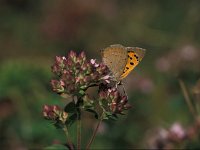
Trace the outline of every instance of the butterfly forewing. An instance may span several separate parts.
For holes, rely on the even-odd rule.
[[[145,51],[144,49],[136,47],[128,47],[127,49],[127,53],[128,57],[127,62],[122,75],[121,74],[120,79],[122,79],[126,77],[139,63],[142,59],[144,57]]]

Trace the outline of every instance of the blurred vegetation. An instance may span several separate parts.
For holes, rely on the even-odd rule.
[[[116,122],[106,122],[102,125],[98,135],[92,148],[143,148],[147,147],[146,139],[150,130],[159,127],[170,127],[173,122],[180,122],[186,126],[192,123],[192,118],[179,85],[178,78],[183,80],[192,96],[192,90],[200,76],[200,30],[199,26],[200,22],[200,1],[192,0],[188,1],[170,0],[166,1],[156,0],[149,1],[131,0],[124,1],[118,0],[112,0],[108,1],[104,0],[62,0],[56,1],[50,0],[46,1],[32,0],[1,0],[0,3],[0,147],[5,149],[30,148],[39,148],[46,147],[52,144],[64,143],[65,139],[63,133],[58,131],[46,121],[42,117],[41,111],[43,104],[57,104],[61,105],[65,102],[61,98],[51,91],[49,82],[52,76],[50,68],[56,55],[65,55],[70,50],[80,51],[84,50],[89,58],[97,58],[101,61],[100,54],[100,49],[104,48],[112,44],[118,43],[127,46],[137,46],[147,49],[146,56],[137,68],[124,81],[133,108]],[[84,122],[83,144],[85,144],[91,133],[93,126],[92,120],[89,118]],[[198,141],[192,141],[188,147],[200,147]],[[71,135],[75,138],[72,130]]]

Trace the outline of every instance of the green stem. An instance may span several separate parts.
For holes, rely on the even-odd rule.
[[[102,120],[101,118],[98,122],[98,123],[93,133],[91,138],[86,147],[86,150],[89,150],[91,145],[95,138],[100,125],[102,121]]]
[[[77,149],[80,150],[81,146],[81,119],[78,119],[77,126]]]
[[[74,149],[73,145],[69,136],[69,134],[68,130],[66,126],[64,126],[63,130],[65,133],[67,139],[67,143],[69,146],[70,150],[74,150]]]
[[[82,101],[82,97],[79,97],[76,105],[77,109],[76,107],[77,121],[77,149],[80,150],[81,148],[81,111],[80,106],[83,100]]]
[[[191,113],[196,120],[197,115],[196,114],[195,108],[194,108],[191,100],[189,96],[189,94],[186,87],[184,83],[181,79],[179,79],[179,83],[184,96],[186,102]]]

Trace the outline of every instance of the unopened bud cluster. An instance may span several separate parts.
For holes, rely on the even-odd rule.
[[[57,121],[62,121],[60,122],[65,123],[66,119],[67,121],[68,115],[68,114],[62,110],[59,106],[55,105],[44,105],[43,108],[43,115],[45,119],[51,120],[56,122]]]
[[[95,60],[92,59],[89,61],[86,60],[85,52],[81,52],[78,56],[75,52],[71,51],[70,51],[69,55],[66,57],[57,56],[54,65],[52,66],[52,70],[56,77],[56,79],[51,80],[51,84],[54,91],[60,94],[64,93],[67,94],[72,95],[76,95],[76,94],[86,90],[87,88],[93,84],[97,84],[101,82],[109,82],[109,77],[107,76],[109,72],[109,70],[106,65],[102,63],[98,64]]]
[[[100,94],[100,99],[102,104],[102,108],[103,107],[109,111],[110,111],[115,114],[120,114],[125,110],[129,109],[131,107],[129,103],[128,105],[128,101],[127,96],[123,95],[121,95],[121,93],[116,89],[118,88],[111,88],[113,89],[103,90],[105,91],[100,91],[99,96]]]

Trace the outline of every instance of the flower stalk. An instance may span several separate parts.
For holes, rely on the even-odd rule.
[[[91,146],[91,145],[93,142],[95,138],[100,125],[102,121],[102,119],[100,119],[97,124],[95,130],[94,130],[92,135],[86,147],[86,150],[89,150]]]
[[[73,144],[70,138],[68,130],[66,126],[64,126],[63,130],[66,136],[67,142],[68,145],[70,150],[74,150]]]
[[[182,81],[184,80],[179,79],[179,83],[184,96],[186,102],[191,113],[195,120],[197,117],[196,111],[192,103],[192,101],[190,97],[184,82]]]

